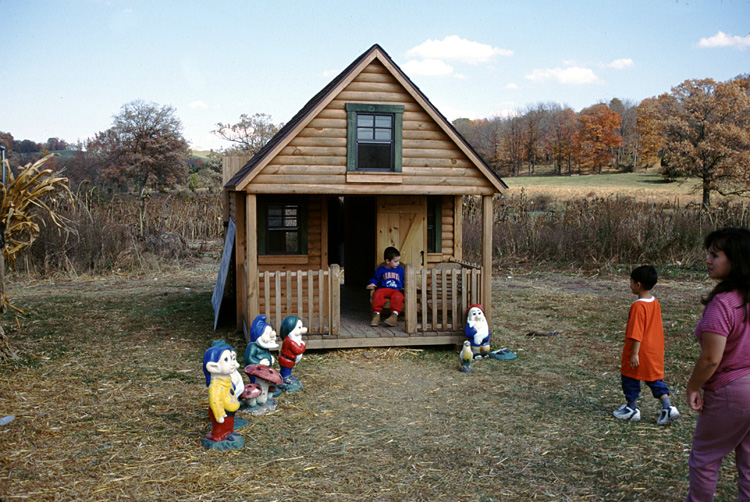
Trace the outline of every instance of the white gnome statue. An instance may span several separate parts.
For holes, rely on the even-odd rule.
[[[465,328],[465,334],[470,344],[475,359],[481,359],[487,356],[490,351],[490,335],[488,323],[481,305],[476,304],[470,306],[467,313],[467,320]]]

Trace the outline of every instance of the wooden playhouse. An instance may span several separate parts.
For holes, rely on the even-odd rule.
[[[465,311],[470,304],[480,303],[491,320],[492,196],[508,188],[378,44],[363,53],[306,104],[257,154],[242,165],[235,159],[225,160],[225,218],[236,230],[233,264],[237,327],[245,331],[257,314],[265,314],[276,330],[286,315],[298,315],[309,329],[306,339],[308,349],[451,344],[462,342]],[[383,250],[391,244],[400,250],[406,274],[404,311],[397,327],[370,327],[369,294],[365,287],[382,257]],[[469,264],[462,261],[462,212],[464,196],[480,196],[482,203],[482,256],[480,264]]]

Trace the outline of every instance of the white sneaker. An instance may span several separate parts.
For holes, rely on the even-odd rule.
[[[680,415],[678,410],[675,406],[671,406],[667,409],[661,409],[659,417],[657,420],[657,425],[666,425],[679,419]]]
[[[636,408],[635,410],[631,409],[626,403],[612,413],[614,416],[619,419],[634,421],[635,422],[640,421],[641,417],[640,409]]]

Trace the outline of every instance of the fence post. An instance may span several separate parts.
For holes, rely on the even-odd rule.
[[[417,303],[416,299],[417,295],[417,286],[415,266],[412,264],[406,264],[405,269],[405,282],[404,286],[405,290],[405,329],[407,334],[412,334],[416,333],[417,327]]]

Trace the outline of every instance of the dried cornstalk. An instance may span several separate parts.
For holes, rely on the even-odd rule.
[[[7,185],[0,184],[0,195],[2,199],[0,206],[0,225],[4,234],[4,257],[10,268],[14,267],[17,256],[30,247],[39,234],[39,223],[46,214],[54,225],[64,231],[69,231],[68,221],[62,217],[51,207],[57,202],[73,203],[73,197],[68,186],[68,178],[56,176],[51,169],[43,169],[43,164],[54,155],[49,154],[33,164],[28,164],[20,169],[18,176],[15,178],[6,159],[3,168],[8,174]],[[21,312],[10,304],[3,288],[0,297],[0,313],[8,307]]]

